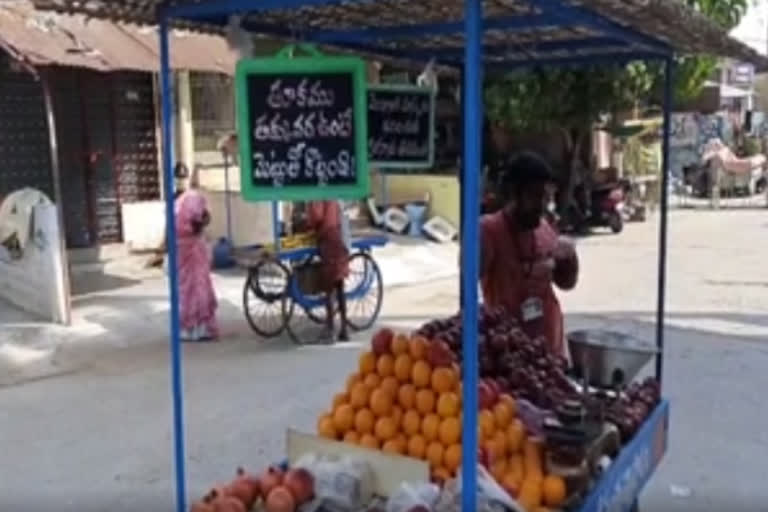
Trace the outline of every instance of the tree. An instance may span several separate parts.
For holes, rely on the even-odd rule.
[[[582,146],[594,124],[615,113],[634,107],[650,99],[652,90],[657,100],[663,83],[663,66],[656,64],[633,63],[623,67],[599,67],[574,70],[562,69],[538,69],[528,72],[517,72],[490,78],[485,85],[486,110],[491,123],[512,130],[526,130],[559,131],[563,136],[565,151],[563,157],[566,167],[561,174],[561,193],[558,207],[562,210],[571,200]],[[674,79],[676,99],[685,101],[699,95],[706,80],[716,68],[717,60],[711,57],[679,57],[677,63]],[[686,0],[687,4],[727,30],[737,25],[749,6],[749,0]]]
[[[606,116],[635,107],[639,98],[643,98],[650,90],[654,82],[644,63],[633,63],[623,67],[598,67],[574,69],[535,69],[531,71],[511,73],[488,80],[485,87],[486,112],[492,125],[511,131],[521,131],[556,132],[562,135],[564,152],[561,159],[564,165],[560,173],[560,191],[558,205],[561,211],[570,203],[578,174],[578,169],[588,167],[588,162],[581,162],[582,149],[594,125],[603,121]]]
[[[674,85],[675,101],[685,103],[694,100],[699,96],[706,81],[717,68],[718,60],[710,56],[686,56],[676,58],[674,77]],[[752,2],[748,0],[686,0],[688,6],[703,14],[723,29],[729,31],[738,25]],[[660,100],[663,86],[663,66],[657,65],[653,71],[655,78],[654,97]]]

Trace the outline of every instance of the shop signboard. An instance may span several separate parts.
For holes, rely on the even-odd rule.
[[[371,166],[381,169],[421,169],[433,167],[435,130],[434,116],[435,112],[435,95],[433,89],[408,85],[370,85],[367,92],[368,126],[368,151]]]
[[[369,180],[367,154],[366,81],[364,60],[354,57],[327,57],[310,48],[308,57],[293,57],[293,46],[273,57],[240,60],[236,70],[236,96],[242,196],[246,201],[299,201],[333,199],[357,199],[369,195]]]

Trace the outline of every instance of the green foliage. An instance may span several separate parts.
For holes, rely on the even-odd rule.
[[[636,99],[647,94],[653,84],[652,77],[643,63],[634,63],[622,68],[600,67],[571,69],[537,69],[532,71],[510,73],[488,81],[485,88],[485,98],[486,110],[491,121],[512,129],[545,129],[553,125],[563,128],[580,128],[599,121],[602,115],[633,107]]]
[[[595,122],[603,115],[630,108],[650,98],[650,92],[657,99],[661,98],[660,92],[663,85],[663,66],[658,64],[633,63],[623,68],[594,67],[574,70],[562,69],[550,69],[511,73],[488,81],[485,90],[486,107],[490,120],[511,129],[528,128],[545,128],[552,125],[567,128]],[[677,59],[674,76],[675,98],[681,102],[693,99],[699,95],[705,82],[717,67],[717,59],[707,56],[686,56]],[[749,6],[750,0],[687,0],[687,4],[711,19],[725,30],[732,28],[738,24]]]

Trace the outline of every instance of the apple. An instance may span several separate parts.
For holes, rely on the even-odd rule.
[[[478,404],[480,409],[488,409],[492,408],[495,403],[494,398],[494,393],[493,391],[484,380],[479,383],[478,388]]]
[[[394,337],[394,332],[388,328],[383,328],[374,334],[372,341],[372,350],[377,357],[390,352],[392,341]]]

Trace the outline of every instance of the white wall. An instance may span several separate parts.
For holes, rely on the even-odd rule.
[[[232,244],[239,247],[258,244],[271,243],[273,238],[272,231],[272,224],[271,205],[267,202],[245,202],[239,192],[229,192],[232,223]],[[214,242],[219,238],[227,235],[226,218],[226,200],[227,194],[223,191],[204,190],[203,192],[208,202],[208,207],[211,214],[211,223],[206,230],[207,237]]]
[[[33,215],[34,235],[29,241],[22,256],[17,260],[3,258],[0,262],[0,296],[26,311],[38,315],[45,320],[60,323],[69,323],[69,300],[64,274],[65,263],[62,259],[61,242],[56,206],[52,204],[35,206]]]

